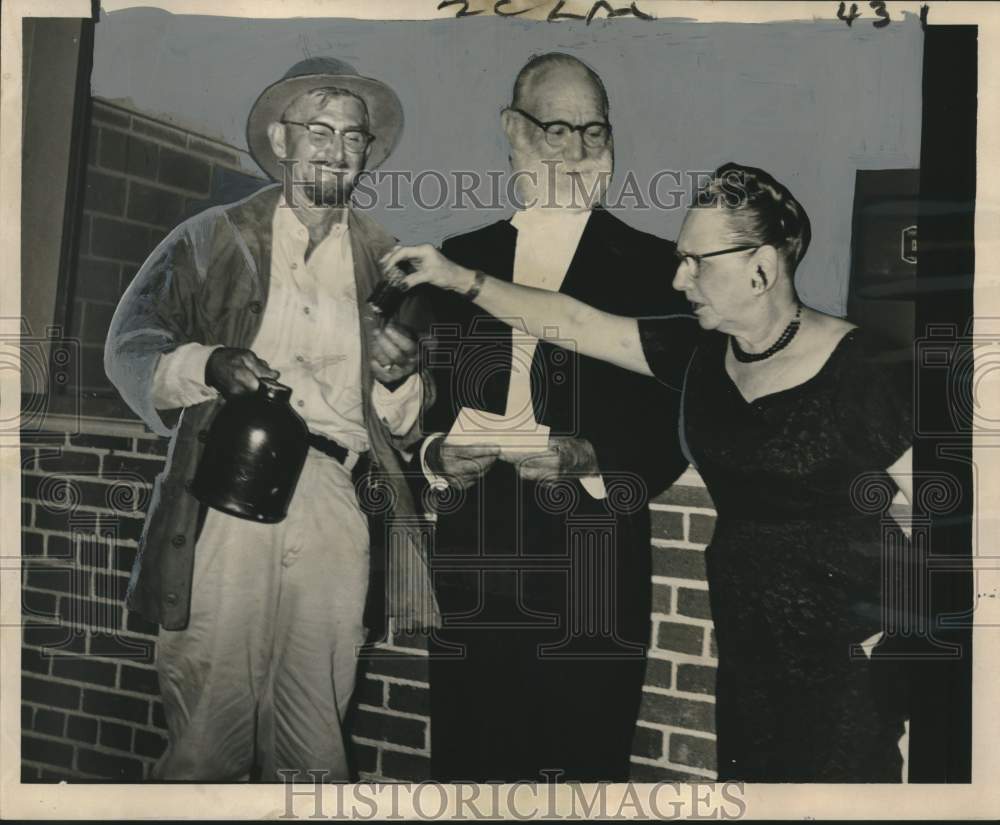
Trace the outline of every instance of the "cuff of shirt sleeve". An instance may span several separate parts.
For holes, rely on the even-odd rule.
[[[162,355],[157,364],[153,380],[153,396],[154,406],[159,409],[168,409],[191,406],[215,398],[219,392],[205,383],[205,374],[207,362],[213,352],[222,345],[214,345],[210,346],[195,342],[189,342],[178,347],[173,351]]]
[[[594,499],[603,499],[607,496],[602,474],[583,476],[579,479],[581,484],[587,493]]]
[[[376,379],[372,392],[372,402],[376,413],[392,434],[398,436],[407,434],[416,422],[422,407],[423,382],[418,374],[413,374],[401,385],[392,391]]]
[[[434,441],[439,440],[445,437],[444,433],[439,433],[426,437],[420,449],[420,458],[421,468],[431,488],[440,491],[447,489],[449,485],[447,479],[437,474],[430,469],[426,460],[426,454],[428,449]]]

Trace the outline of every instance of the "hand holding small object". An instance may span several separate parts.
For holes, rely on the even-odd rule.
[[[464,294],[468,293],[474,288],[477,278],[477,271],[466,269],[451,261],[436,248],[428,244],[414,246],[398,246],[381,258],[380,262],[387,277],[405,290],[421,284],[427,283],[440,288]],[[406,274],[400,273],[400,263],[404,266],[408,264],[412,272]]]
[[[418,344],[414,338],[400,327],[390,322],[382,328],[374,330],[371,345],[371,369],[376,378],[384,384],[398,383],[415,372],[417,365]]]
[[[446,438],[439,438],[432,442],[427,451],[426,459],[429,469],[448,478],[450,486],[463,490],[467,489],[477,482],[494,463],[500,455],[500,448],[495,445],[481,445],[449,444]]]

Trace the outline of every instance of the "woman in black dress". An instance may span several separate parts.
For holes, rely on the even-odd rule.
[[[523,318],[532,334],[575,341],[581,353],[675,383],[698,341],[684,380],[683,438],[715,504],[719,518],[706,556],[710,598],[719,651],[716,716],[719,779],[749,781],[900,781],[902,760],[898,747],[904,719],[900,698],[880,680],[878,656],[871,658],[871,643],[882,631],[883,548],[906,538],[865,500],[875,484],[910,497],[912,423],[908,389],[877,356],[871,337],[844,320],[806,308],[798,301],[793,278],[811,240],[808,216],[788,190],[764,171],[729,163],[717,171],[686,216],[677,244],[678,267],[672,284],[687,295],[700,328],[725,334],[705,335],[688,319],[635,319],[609,315],[562,295],[523,287],[460,268],[428,246],[397,249],[383,262],[388,271],[405,258],[416,271],[400,282],[408,287],[425,282],[463,293],[495,316]]]

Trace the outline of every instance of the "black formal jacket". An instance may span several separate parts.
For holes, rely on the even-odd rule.
[[[473,609],[484,579],[472,569],[462,570],[469,557],[503,556],[527,559],[521,572],[494,570],[485,578],[487,590],[547,593],[546,599],[565,590],[562,576],[540,571],[532,557],[565,555],[571,540],[568,525],[593,524],[597,533],[612,527],[618,560],[618,583],[634,609],[634,631],[644,639],[648,629],[650,530],[647,502],[674,482],[687,466],[677,435],[681,391],[547,342],[539,342],[532,364],[532,399],[536,421],[549,426],[552,435],[580,436],[593,444],[608,493],[606,500],[593,499],[573,478],[553,488],[520,481],[509,463],[498,461],[479,483],[463,494],[450,491],[440,495],[434,552],[437,586],[443,610]],[[602,310],[633,317],[690,313],[688,301],[670,286],[675,269],[673,243],[631,228],[602,208],[591,213],[560,290]],[[423,432],[448,432],[463,405],[500,414],[505,411],[510,379],[512,329],[458,295],[432,291],[437,348],[430,357],[438,398],[425,417]],[[446,240],[442,251],[454,262],[512,281],[517,229],[506,220]]]

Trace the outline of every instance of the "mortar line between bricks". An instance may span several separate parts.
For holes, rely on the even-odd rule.
[[[123,606],[120,600],[88,593],[86,594],[68,592],[64,590],[54,590],[34,585],[24,586],[23,590],[35,592],[41,592],[67,598],[77,598],[102,605],[112,605],[118,607]],[[107,568],[91,568],[95,572],[101,572],[107,575],[115,575],[121,577],[127,577],[128,573],[110,573]],[[72,565],[70,569],[77,571],[87,567],[83,565]],[[89,624],[83,624],[82,626],[90,627],[100,632],[101,629]],[[116,628],[111,632],[115,633],[124,632]],[[65,627],[75,627],[78,625],[61,625]]]
[[[379,645],[373,650],[425,657],[425,659],[428,655],[428,651],[414,648],[404,648],[391,645]],[[365,662],[378,662],[380,657],[377,655],[362,657]],[[397,658],[396,656],[388,656],[384,659],[391,661]]]
[[[647,722],[643,720],[639,720],[637,724],[643,727],[652,728],[668,734],[672,734],[676,733],[694,738],[704,739],[706,741],[715,742],[716,738],[715,734],[663,724],[652,722]]]
[[[57,710],[65,714],[68,720],[71,715],[96,722],[101,721],[110,721],[145,732],[158,734],[163,737],[167,736],[166,730],[145,723],[129,722],[118,719],[106,719],[78,709],[74,710],[59,708]],[[54,710],[51,705],[40,705],[33,701],[22,699],[22,704],[27,704],[38,710]],[[66,735],[61,737],[60,741],[71,742],[80,745],[88,744]],[[23,729],[23,733],[35,733],[28,729]],[[154,758],[152,757],[138,757],[142,758]]]
[[[686,579],[669,576],[657,575],[651,577],[653,584],[660,584],[671,585],[677,588],[683,587],[695,590],[707,592],[709,589],[708,583],[703,579]]]
[[[184,188],[136,173],[101,165],[99,158],[97,163],[87,163],[87,169],[124,181],[135,181],[150,187],[154,187],[166,190],[171,194],[189,198],[206,198],[209,192]],[[169,148],[182,155],[184,151],[175,145],[162,143],[144,133],[126,132],[116,129],[123,134],[132,135],[141,140]],[[217,165],[232,170],[240,168],[201,154],[195,158],[209,165]],[[85,214],[114,219],[126,222],[134,222],[126,216],[97,212],[89,208],[84,210]],[[151,224],[142,224],[148,227],[160,229],[161,227]],[[85,253],[87,257],[98,257],[89,253]]]
[[[145,519],[145,514],[140,512],[112,510],[108,508],[99,508],[92,505],[78,505],[73,508],[74,512],[102,514],[109,514],[120,515],[135,520]],[[44,507],[44,502],[36,500],[29,500],[43,505]],[[61,510],[54,510],[51,512],[64,512]]]
[[[693,617],[683,614],[666,614],[655,612],[650,614],[653,620],[668,621],[677,624],[681,624],[705,628],[714,628],[713,620]]]
[[[99,742],[95,743],[84,742],[63,737],[54,737],[44,734],[38,734],[34,731],[25,731],[25,733],[65,744],[72,743],[73,749],[86,748],[105,755],[132,759],[144,762],[155,762],[157,758],[140,755],[131,750],[117,749]]]
[[[107,435],[119,438],[138,439],[145,441],[161,440],[161,437],[153,433],[139,419],[109,418],[105,417],[54,413],[46,417],[46,424],[49,432],[60,433],[65,436],[78,435]],[[119,260],[87,253],[84,257],[115,263],[123,263]],[[45,445],[33,445],[30,439],[22,442],[22,446],[28,447]],[[125,262],[136,266],[135,262]]]
[[[703,777],[714,778],[715,772],[708,769],[673,762],[666,758],[659,760],[655,760],[648,757],[644,757],[637,755],[631,755],[631,761],[637,764],[675,769],[695,775]]]
[[[151,495],[152,485],[121,478],[102,478],[98,476],[89,477],[58,475],[59,481],[89,483],[105,487],[110,490],[117,484],[121,486],[127,485],[140,491]],[[72,513],[85,512],[93,512],[117,515],[137,519],[146,515],[140,510],[126,510],[114,509],[110,504],[102,506],[93,504],[87,505],[80,504],[72,507]],[[67,508],[53,506],[52,502],[41,498],[32,497],[21,499],[25,502],[33,503],[41,507],[43,512],[54,514],[67,514]],[[37,473],[34,477],[47,478],[43,473]],[[32,529],[51,529],[49,528],[37,527]]]
[[[32,767],[51,772],[55,772],[63,774],[73,780],[89,780],[93,778],[98,778],[108,782],[107,777],[96,774],[91,774],[74,767],[57,766],[53,763],[45,763],[22,759],[21,762],[24,766]],[[23,784],[29,784],[44,787],[58,784],[57,781],[50,779],[43,779]],[[69,784],[69,778],[66,783]]]
[[[61,557],[33,556],[24,556],[20,559],[23,568],[30,571],[37,570],[46,572],[77,571],[84,573],[94,572],[108,575],[113,573],[120,576],[129,576],[129,571],[118,570],[109,565],[97,566],[91,563]],[[136,545],[125,545],[123,540],[113,546],[133,549]],[[55,533],[48,537],[65,538],[65,535]],[[123,599],[118,604],[127,610]],[[43,620],[44,616],[36,616],[37,620]],[[64,591],[62,595],[73,595]],[[36,589],[32,586],[24,589]]]
[[[369,783],[377,786],[384,785],[396,785],[405,784],[411,786],[416,783],[412,780],[402,779],[388,776],[379,772],[361,772],[359,775],[362,782]]]
[[[84,210],[84,214],[92,217],[110,219],[131,226],[135,226],[160,232],[168,232],[172,231],[172,227],[151,223],[137,219],[127,215],[121,215],[97,212],[90,210]],[[159,188],[165,188],[155,181],[146,181],[136,178],[129,178],[138,182],[145,182],[149,185]],[[187,190],[187,195],[189,198],[194,190]],[[88,254],[87,257],[95,257]],[[177,194],[176,191],[171,194]],[[198,193],[200,197],[202,193]]]
[[[671,486],[689,487],[705,489],[704,481],[696,469],[689,465],[684,471],[678,480]]]
[[[710,694],[685,692],[675,688],[664,688],[653,685],[643,685],[642,690],[649,693],[658,695],[669,696],[676,698],[680,698],[707,704],[715,705],[715,696]]]
[[[65,538],[73,534],[68,531],[62,531],[28,525],[23,525],[21,530],[26,530],[43,535],[48,538],[53,536]],[[106,542],[111,542],[117,546],[132,547],[138,547],[138,542],[133,539],[101,537]],[[68,558],[60,557],[43,557],[23,556],[20,558],[35,559],[46,559],[53,562],[69,562],[78,563]],[[80,533],[77,535],[94,535],[96,534]]]
[[[128,173],[124,173],[121,177],[125,179],[126,183],[123,187],[125,191],[125,197],[121,215],[115,215],[112,217],[121,218],[127,218],[132,197],[131,194],[132,188],[128,183],[128,179],[123,176]],[[96,168],[105,173],[105,168],[100,165],[100,152],[96,156]],[[157,159],[157,172],[159,165],[159,159]],[[119,175],[108,176],[112,177],[119,178]]]
[[[167,732],[166,730],[147,723],[132,722],[109,717],[99,717],[89,713],[90,712],[77,711],[76,714],[85,718],[91,718],[97,721],[110,721],[122,725],[133,728],[137,731],[156,734],[163,738],[167,738]],[[158,757],[136,757],[140,758],[154,760]]]
[[[717,513],[714,509],[710,508],[696,506],[664,504],[652,502],[649,505],[650,510],[665,512],[672,512],[704,515],[716,517]]]
[[[76,569],[81,566],[103,571],[111,569],[106,567],[95,567],[91,565],[83,565],[74,558],[59,556],[37,556],[28,555],[20,557],[19,561],[26,562],[29,569],[40,569],[57,570],[61,567]],[[66,538],[66,534],[55,531],[48,531],[42,534],[46,538],[55,536],[61,538]],[[35,533],[43,532],[27,526],[24,530],[30,530]],[[16,558],[14,557],[0,557],[1,558]]]
[[[136,785],[147,780],[147,770],[156,759],[132,754],[126,756],[122,755],[128,752],[118,752],[111,754],[105,751],[99,751],[104,755],[113,755],[119,758],[129,758],[143,763],[143,780],[125,780],[114,783],[120,785]],[[82,780],[101,779],[106,785],[111,783],[106,774],[92,773],[77,767],[70,768],[59,768],[60,772],[66,773]],[[57,766],[43,763],[30,763],[48,770],[52,770]],[[77,746],[96,749],[88,743],[78,742]],[[33,784],[45,785],[55,783],[43,780]],[[74,747],[74,758],[78,754],[76,747]],[[78,761],[74,759],[74,764]]]
[[[50,478],[55,476],[62,480],[73,481],[90,481],[102,483],[109,485],[124,482],[147,489],[152,489],[153,484],[149,482],[127,478],[108,478],[102,475],[73,474],[35,469],[22,470],[22,476]],[[99,457],[109,457],[108,454],[118,457],[136,458],[154,461],[148,454],[128,453],[121,451],[110,451],[106,448],[74,447],[72,452],[95,454]],[[45,458],[53,458],[56,456],[48,456]]]
[[[654,537],[651,540],[651,546],[661,548],[691,549],[700,551],[704,551],[706,545],[679,539],[665,539]]]
[[[46,616],[33,616],[34,621],[28,626],[36,626],[53,627],[71,630],[75,630],[76,626],[64,623],[61,618]],[[121,634],[127,634],[138,636],[144,639],[151,639],[155,641],[155,637],[151,637],[129,631],[116,630],[115,632]],[[91,626],[83,626],[92,630]],[[86,635],[82,633],[78,635]]]
[[[425,714],[418,714],[397,710],[382,706],[375,706],[359,702],[357,706],[359,710],[362,709],[377,712],[384,715],[420,721],[429,721],[429,716]]]
[[[413,755],[427,756],[431,755],[428,748],[422,750],[413,748],[406,746],[371,739],[357,735],[352,735],[352,740],[358,743],[386,750]]]
[[[57,766],[51,763],[39,762],[22,757],[21,762],[22,766],[32,767],[49,771],[57,771],[72,776],[81,772],[74,768],[67,768],[63,766]],[[37,780],[26,784],[39,785],[43,786],[57,784],[51,780]]]
[[[407,686],[428,689],[430,686],[428,682],[422,682],[394,676],[385,675],[374,673],[365,673],[366,678],[378,679],[389,684],[397,684],[403,686]]]
[[[132,750],[119,750],[100,743],[92,744],[93,743],[76,742],[77,747],[85,747],[106,755],[129,758],[143,762],[148,764],[156,761],[158,757],[152,757],[141,755]]]
[[[44,564],[37,567],[28,566],[28,572],[39,571],[49,573],[67,572],[80,574],[95,573],[123,578],[128,577],[129,573],[122,571],[112,570],[107,567],[99,567],[66,560],[65,564],[58,566],[54,564]],[[23,585],[23,590],[43,592],[73,598],[82,598],[102,604],[112,604],[123,607],[122,600],[115,597],[103,596],[93,593],[80,593],[72,591],[54,589],[40,585]],[[53,559],[49,561],[64,561],[61,559]]]
[[[687,773],[698,777],[712,779],[716,778],[716,773],[714,772],[664,760],[660,761],[653,760],[632,754],[630,762],[646,766],[666,768],[680,772]]]
[[[671,651],[659,648],[650,651],[650,658],[654,658],[658,660],[672,662],[677,665],[688,664],[717,667],[717,659],[713,657],[708,657],[697,654],[689,654],[676,651]],[[652,655],[654,651],[657,655]]]
[[[100,662],[118,665],[127,664],[132,667],[140,668],[155,673],[155,664],[139,664],[125,657],[108,657],[99,655],[82,653],[60,654],[52,654],[50,648],[23,643],[20,647],[36,652],[49,654],[48,658],[55,660],[59,658]],[[146,637],[138,640],[155,644],[155,637]],[[154,697],[158,698],[159,694],[142,694],[148,698]],[[128,689],[121,689],[120,692],[129,693]],[[115,687],[116,693],[120,690]]]
[[[74,711],[61,708],[55,708],[51,705],[44,704],[40,704],[36,701],[31,699],[26,699],[22,697],[21,702],[22,705],[28,705],[35,709],[39,709],[51,711],[56,710],[68,715],[74,713],[78,715],[82,712],[79,711]],[[35,674],[41,678],[45,678],[45,675]],[[33,732],[27,729],[24,729],[24,732]]]
[[[122,697],[140,699],[149,703],[160,700],[159,695],[146,694],[121,688],[91,683],[74,681],[67,678],[46,674],[37,674],[25,673],[36,679],[72,687],[111,694]],[[118,717],[82,710],[82,706],[76,712],[86,716],[116,721],[120,724],[126,724],[126,721]],[[131,724],[152,727],[151,723],[127,722]]]
[[[711,653],[712,644],[711,633],[706,633],[703,642],[703,656],[709,657]]]
[[[127,130],[114,124],[99,122],[99,128],[112,130],[124,135],[134,136],[140,139],[177,153],[191,157],[213,166],[218,166],[227,170],[239,172],[245,175],[253,176],[240,158],[252,163],[252,158],[248,152],[226,144],[189,133],[184,146],[169,142],[159,136],[134,127]],[[191,139],[203,143],[220,147],[237,155],[236,159],[230,160],[190,145]],[[141,176],[134,173],[124,172],[100,165],[101,159],[98,155],[97,165],[88,162],[88,166],[100,171],[117,172],[122,176],[143,180]],[[176,192],[178,187],[167,185]],[[192,191],[181,189],[185,192]]]
[[[133,758],[138,760],[151,759],[151,757],[143,757],[129,750],[121,750],[99,743],[82,742],[65,736],[57,736],[33,730],[23,730],[21,734],[33,736],[41,739],[68,745],[74,749],[81,747],[89,748],[108,755],[112,755],[120,757],[124,754],[128,754],[130,758]],[[120,721],[119,724],[125,724]]]
[[[669,651],[659,648],[651,648],[648,653],[648,657],[660,661],[677,661],[678,657],[690,657],[697,663],[703,662],[701,658],[692,654],[687,654],[677,651]],[[690,663],[685,661],[680,661],[681,664]]]
[[[142,262],[127,259],[110,257],[88,252],[85,254],[81,253],[81,257],[107,263],[111,263],[138,268]],[[122,423],[136,423],[134,422],[126,421]],[[105,434],[103,433],[94,433],[97,434]],[[103,215],[100,217],[108,217]]]
[[[248,151],[194,131],[150,116],[125,107],[121,107],[97,97],[91,99],[100,106],[132,117],[143,123],[152,123],[185,138],[185,146],[181,147],[174,143],[170,143],[150,135],[150,139],[177,151],[183,148],[191,149],[188,144],[191,138],[249,158],[251,157]],[[97,121],[101,128],[109,128],[126,134],[137,134],[145,138],[148,134],[140,131],[136,133],[134,125],[126,128],[116,124],[100,120],[98,114]],[[191,151],[198,152],[197,148]]]

